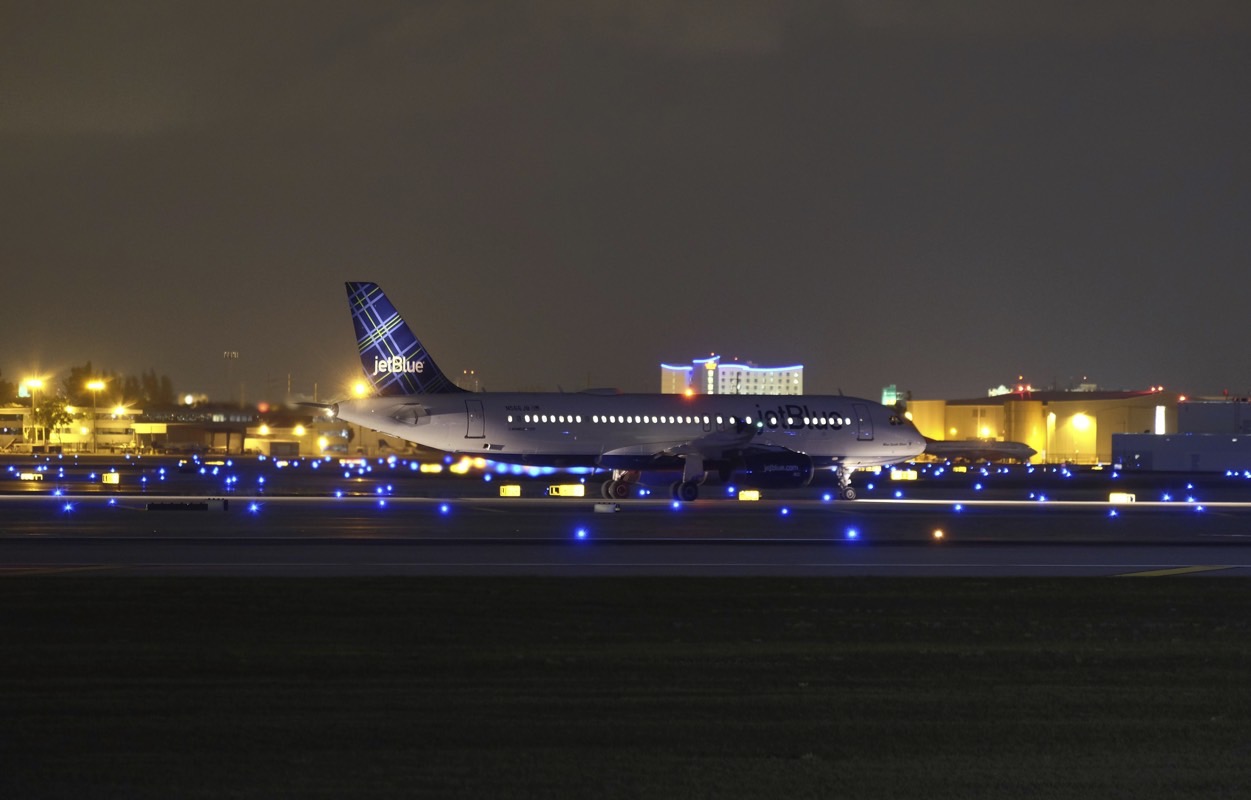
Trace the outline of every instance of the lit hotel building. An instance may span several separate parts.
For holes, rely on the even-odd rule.
[[[760,367],[748,362],[721,363],[720,356],[715,355],[708,358],[695,360],[689,365],[661,364],[661,392],[668,394],[692,393],[697,394],[797,395],[803,394],[803,364],[777,367]]]

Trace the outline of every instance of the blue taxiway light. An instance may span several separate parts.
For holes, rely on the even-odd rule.
[[[859,531],[855,528],[848,528],[845,533],[845,538],[849,540],[857,540],[859,537]]]
[[[249,504],[248,509],[249,513],[258,513],[260,509],[259,503],[254,502]]]
[[[585,528],[578,528],[575,533],[576,539],[583,540],[587,538],[587,532]]]
[[[785,516],[789,515],[790,511],[788,507],[782,507],[780,510],[780,515]]]
[[[439,508],[440,513],[446,515],[450,513],[450,505],[446,503],[442,503]]]

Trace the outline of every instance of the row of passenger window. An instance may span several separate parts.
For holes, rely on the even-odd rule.
[[[704,416],[607,415],[592,415],[591,422],[597,424],[698,424],[737,425],[739,420],[733,416],[727,418],[720,415],[714,417]],[[804,427],[827,427],[838,429],[853,422],[849,418],[831,417],[805,417],[800,420],[788,416],[785,420],[785,427],[794,428],[799,420]],[[524,423],[582,423],[583,419],[581,415],[535,415],[527,414],[522,417]],[[777,427],[781,421],[776,415],[770,415],[765,419],[757,420],[755,424],[759,426]],[[741,424],[748,425],[753,424],[752,416],[744,416]],[[513,423],[515,419],[514,415],[509,415],[507,419],[509,423]]]

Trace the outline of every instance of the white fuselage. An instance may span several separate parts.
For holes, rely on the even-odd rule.
[[[345,400],[336,406],[339,419],[444,452],[479,455],[499,462],[641,468],[644,461],[659,454],[685,455],[698,452],[704,459],[715,459],[735,450],[783,448],[810,456],[817,467],[838,465],[876,466],[912,459],[925,449],[925,440],[908,420],[874,401],[844,396],[511,393],[424,394]],[[629,466],[630,459],[639,459],[639,467]]]

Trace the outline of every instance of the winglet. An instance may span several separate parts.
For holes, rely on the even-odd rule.
[[[347,282],[346,286],[362,367],[376,394],[386,396],[465,392],[444,375],[377,284],[369,282]]]

